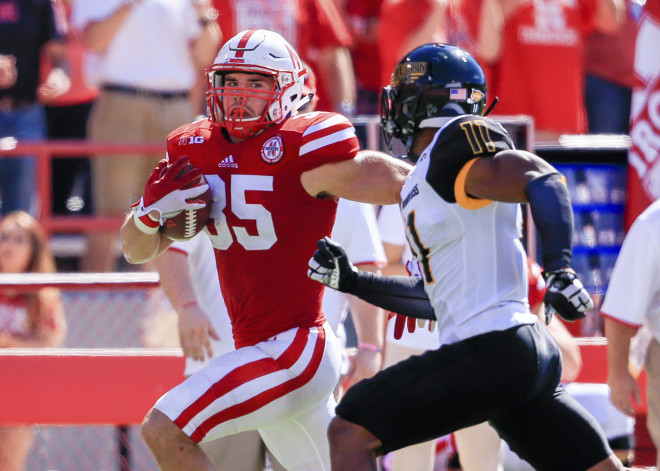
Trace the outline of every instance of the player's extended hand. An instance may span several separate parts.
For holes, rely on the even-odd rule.
[[[418,319],[399,314],[390,311],[388,320],[395,316],[395,320],[393,336],[397,340],[401,339],[405,329],[410,333],[414,333],[417,327],[423,328],[428,321],[427,329],[431,332],[435,330],[436,325],[436,321],[432,321],[425,319]]]
[[[547,288],[544,298],[545,306],[546,325],[555,312],[563,319],[567,321],[574,321],[585,317],[587,311],[594,307],[594,302],[572,269],[563,269],[543,273]]]
[[[318,248],[308,263],[308,277],[338,291],[350,293],[354,288],[357,277],[357,268],[351,264],[344,250],[341,245],[326,237],[317,243]]]
[[[196,303],[192,303],[178,310],[178,327],[181,346],[186,357],[203,362],[206,358],[212,359],[213,355],[210,339],[220,340],[213,327],[207,317],[201,310]]]
[[[165,219],[172,217],[184,210],[192,210],[204,208],[205,202],[193,199],[201,194],[208,188],[207,184],[184,188],[192,183],[202,175],[202,171],[198,169],[191,170],[180,175],[181,170],[188,162],[188,158],[182,158],[170,164],[164,159],[160,161],[148,178],[143,196],[135,206],[135,218],[153,229],[154,224],[150,224],[144,217],[151,214],[152,218],[155,211],[158,218],[150,220],[158,223],[157,227],[163,224]],[[144,231],[150,233],[156,231]]]

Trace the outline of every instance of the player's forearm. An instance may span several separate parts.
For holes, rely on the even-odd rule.
[[[349,292],[369,303],[386,310],[411,317],[423,319],[436,320],[434,310],[424,289],[423,280],[417,277],[405,276],[390,276],[386,277],[367,272],[359,271],[355,285]]]
[[[638,328],[625,324],[605,316],[605,333],[607,340],[608,367],[609,375],[618,378],[622,377],[628,374],[628,370],[630,346],[631,340]]]
[[[531,181],[525,189],[534,222],[539,232],[542,243],[543,250],[542,259],[545,272],[566,268],[570,266],[572,255],[572,238],[574,225],[572,208],[569,193],[563,178],[558,173],[544,175]]]
[[[329,163],[304,172],[301,176],[301,182],[306,191],[314,197],[339,197],[351,200],[375,204],[394,204],[400,202],[400,191],[403,184],[412,167],[403,161],[378,151],[360,151],[355,158],[338,162]]]
[[[352,187],[354,194],[352,199],[359,201],[370,202],[374,204],[400,204],[400,192],[407,176],[412,168],[408,163],[377,151],[364,150],[359,152],[355,160],[355,164],[357,169],[358,179]]]
[[[354,296],[349,295],[349,302],[350,310],[359,343],[374,345],[380,349],[382,349],[384,343],[385,321],[385,314],[383,310]],[[373,264],[360,265],[360,270],[374,273],[379,273],[378,267]]]
[[[172,250],[167,250],[161,256],[156,258],[154,263],[159,274],[160,284],[165,294],[177,312],[181,314],[184,306],[196,302],[196,299],[192,284],[188,263],[186,255]]]
[[[159,233],[149,235],[142,232],[138,229],[134,222],[133,213],[131,213],[125,221],[120,231],[120,236],[122,244],[122,251],[125,258],[130,264],[138,264],[145,263],[154,259],[170,245],[171,241]]]

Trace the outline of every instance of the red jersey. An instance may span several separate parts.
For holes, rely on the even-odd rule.
[[[472,54],[481,66],[486,77],[486,82],[488,86],[488,100],[487,105],[491,102],[494,95],[490,93],[494,86],[493,78],[489,65],[479,56],[478,51],[479,32],[481,15],[481,11],[483,4],[483,0],[471,0],[470,2],[464,1],[449,1],[447,5],[447,26],[446,24],[447,43],[458,46]]]
[[[523,1],[506,21],[503,36],[503,46],[499,62],[493,66],[496,89],[488,91],[491,96],[499,96],[500,100],[495,110],[497,114],[509,115],[524,114],[534,117],[536,129],[561,133],[582,133],[586,131],[586,115],[584,109],[583,87],[584,69],[583,56],[585,35],[594,28],[596,5],[594,0],[577,0],[569,2],[548,0],[541,2]]]
[[[381,79],[380,55],[379,50],[380,46],[377,36],[377,29],[382,0],[346,0],[345,7],[346,22],[353,34],[353,45],[351,52],[355,74],[358,84],[368,90],[379,93],[382,86]]]
[[[359,148],[353,125],[344,117],[334,113],[315,112],[298,115],[245,141],[233,143],[226,139],[221,129],[209,120],[203,120],[179,128],[168,135],[167,148],[170,161],[188,155],[192,164],[202,170],[213,192],[214,201],[210,221],[206,228],[214,245],[219,278],[223,296],[231,319],[236,348],[252,345],[295,327],[307,328],[320,325],[326,320],[320,307],[324,287],[306,277],[307,265],[319,239],[330,235],[337,207],[336,200],[315,198],[306,192],[300,181],[301,173],[325,164],[354,158]]]
[[[431,13],[432,7],[430,0],[385,0],[381,6],[380,19],[377,35],[380,46],[379,52],[380,56],[381,76],[380,81],[383,86],[390,84],[392,72],[399,62],[409,51],[405,50],[406,41],[420,25],[424,23]]]

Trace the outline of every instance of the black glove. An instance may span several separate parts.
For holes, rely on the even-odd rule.
[[[318,248],[308,263],[308,277],[338,291],[350,293],[355,287],[357,279],[357,268],[350,263],[344,250],[340,245],[326,236],[317,243]]]
[[[585,317],[586,311],[594,308],[594,303],[590,296],[572,269],[563,269],[543,273],[547,289],[544,297],[546,324],[548,323],[555,312],[563,319],[567,321],[574,321]]]

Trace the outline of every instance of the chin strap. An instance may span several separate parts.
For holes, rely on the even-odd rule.
[[[499,97],[495,97],[494,99],[483,115],[483,116],[487,116],[493,109],[495,107],[499,100]]]

